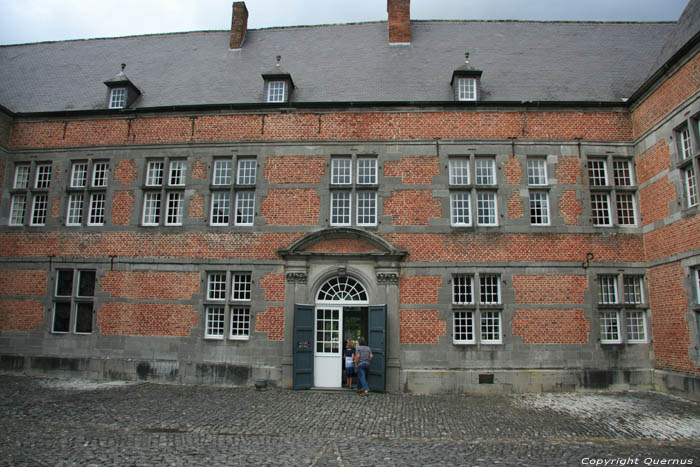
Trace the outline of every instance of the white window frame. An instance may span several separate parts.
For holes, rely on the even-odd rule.
[[[637,225],[636,210],[636,198],[633,192],[616,192],[615,196],[617,224],[620,226],[633,227]],[[620,199],[626,197],[626,201]]]
[[[161,220],[163,204],[162,195],[161,191],[148,191],[144,193],[142,224],[143,226],[158,226]]]
[[[231,193],[227,191],[216,191],[212,193],[210,212],[210,226],[228,226],[230,222],[231,202]],[[215,207],[217,214],[219,209],[223,214],[218,214],[215,223]],[[220,207],[220,203],[225,199],[225,207]],[[225,222],[220,221],[220,219],[225,216]]]
[[[147,162],[147,167],[146,180],[145,185],[149,187],[159,187],[163,186],[164,179],[165,161],[163,160],[152,160]]]
[[[533,186],[548,186],[547,166],[547,162],[545,158],[528,158],[527,163],[528,185]]]
[[[531,225],[540,226],[550,226],[549,203],[548,191],[529,191],[529,207],[530,221]]]
[[[607,165],[607,160],[599,158],[590,158],[588,161],[588,173],[589,183],[591,187],[598,187],[609,186],[608,180]]]
[[[598,305],[619,305],[618,283],[617,285],[618,277],[616,274],[602,274],[598,276]]]
[[[610,194],[607,192],[592,192],[590,196],[591,198],[591,208],[593,223],[594,226],[601,227],[608,227],[612,226],[612,219],[610,201]],[[607,222],[602,222],[606,219],[607,217]]]
[[[626,274],[623,277],[623,300],[625,305],[641,305],[645,304],[644,288],[642,275]],[[632,295],[633,300],[627,299]]]
[[[251,320],[250,313],[250,308],[246,306],[247,307],[233,306],[230,306],[230,314],[229,339],[234,340],[249,340],[250,336],[250,324]]]
[[[452,277],[452,305],[474,305],[474,297],[475,293],[474,288],[474,274],[459,274]],[[466,297],[469,296],[470,300],[462,300],[462,297]]]
[[[477,101],[477,93],[476,78],[457,78],[457,93],[459,101]]]
[[[166,194],[166,199],[164,217],[166,227],[167,226],[180,226],[183,222],[184,200],[184,193],[180,191],[168,191]]]
[[[693,207],[698,205],[699,201],[697,183],[695,173],[695,168],[692,164],[682,169],[684,190],[686,194],[686,202],[688,208]]]
[[[501,296],[501,278],[500,274],[490,273],[483,273],[479,275],[479,305],[502,305]],[[489,298],[495,295],[495,300],[486,300],[482,299],[485,297]],[[491,290],[494,286],[496,290],[495,293]]]
[[[242,158],[238,159],[237,168],[237,184],[242,185],[251,186],[256,184],[257,168],[257,160],[250,158]]]
[[[352,175],[352,157],[331,157],[331,185],[351,185],[353,180]]]
[[[477,191],[476,195],[476,221],[478,226],[498,226],[498,222],[497,193],[490,191]]]
[[[627,342],[630,343],[648,343],[647,331],[648,325],[647,327],[646,310],[625,309],[626,334]],[[641,334],[643,337],[630,337],[635,334]],[[641,317],[641,326],[639,322]]]
[[[11,201],[11,206],[9,220],[9,226],[20,226],[24,225],[24,221],[26,216],[27,194],[17,194],[12,196]]]
[[[171,160],[169,164],[169,171],[168,182],[169,186],[185,186],[185,181],[186,169],[184,160]]]
[[[53,334],[67,334],[72,333],[80,335],[91,335],[94,331],[94,299],[98,278],[95,270],[89,269],[58,269],[56,272],[52,303],[51,327],[49,331]],[[68,305],[68,324],[66,330],[56,330],[56,308],[58,304]],[[90,331],[78,331],[78,316],[81,311],[81,305],[90,305]],[[58,276],[62,273],[71,273],[71,289],[69,295],[58,295],[58,289],[59,281]],[[90,272],[93,276],[93,286],[92,295],[80,295],[82,277],[84,272]]]
[[[223,340],[225,336],[225,327],[226,307],[223,305],[205,305],[206,314],[205,323],[205,338],[208,339]]]
[[[251,300],[252,274],[248,272],[233,272],[231,275],[231,301],[250,302]]]
[[[635,185],[635,181],[634,172],[631,160],[615,158],[617,159],[613,159],[613,177],[615,186],[620,187],[630,187]]]
[[[330,226],[350,226],[352,222],[352,192],[348,190],[344,190],[342,191],[332,191],[330,198]],[[343,202],[342,206],[338,203]]]
[[[358,191],[356,194],[356,226],[377,226],[377,191]]]
[[[502,344],[503,327],[502,322],[502,310],[481,309],[479,314],[480,342],[482,344]],[[486,338],[484,333],[485,329],[488,331],[486,335],[497,334],[497,337]],[[493,333],[493,329],[497,326],[497,333]]]
[[[605,309],[599,311],[600,329],[600,340],[601,344],[617,344],[622,343],[622,336],[620,322],[620,309]],[[613,319],[614,317],[615,332],[618,336],[614,338],[613,334],[608,332],[609,324],[613,324]]]
[[[88,162],[77,162],[72,164],[71,176],[70,185],[71,188],[84,188],[87,186],[88,170]]]
[[[13,184],[13,189],[25,189],[29,188],[29,183],[31,172],[31,165],[27,164],[18,164],[15,168],[15,172]]]
[[[217,186],[226,186],[231,185],[232,180],[232,176],[233,162],[231,159],[217,159],[214,161],[214,165],[212,177],[212,185]]]
[[[470,184],[470,161],[468,157],[451,157],[448,164],[449,170],[449,184],[456,186],[464,186]]]
[[[681,159],[684,161],[692,158],[692,150],[690,138],[690,130],[688,126],[687,126],[681,130],[679,138],[681,146]]]
[[[66,226],[81,226],[82,222],[85,204],[85,197],[84,193],[71,193],[68,198],[68,202],[66,218]]]
[[[48,194],[34,194],[32,197],[32,210],[30,218],[30,226],[44,226],[48,218]]]
[[[234,221],[236,226],[250,226],[254,225],[255,213],[255,191],[251,190],[244,191],[236,191],[235,212],[235,217]]]
[[[451,225],[457,227],[467,227],[472,225],[471,212],[471,194],[466,191],[457,191],[450,193],[450,215]]]
[[[228,281],[226,272],[218,271],[213,271],[207,274],[207,300],[210,301],[225,302],[227,290],[226,286]]]
[[[376,157],[357,157],[357,176],[356,183],[359,185],[374,185],[378,184],[378,161]]]
[[[281,80],[277,80],[273,81],[269,81],[268,84],[267,103],[281,103],[285,102],[286,88],[286,82]]]
[[[126,105],[127,90],[124,86],[110,89],[110,94],[109,109],[120,109],[125,107]]]
[[[92,187],[98,188],[102,188],[108,186],[109,162],[99,161],[93,163]]]
[[[471,309],[466,310],[462,309],[455,309],[453,312],[453,344],[460,345],[472,345],[476,343],[476,335],[475,310]],[[469,338],[469,332],[471,332],[471,338]]]
[[[482,186],[491,186],[496,185],[496,174],[495,159],[492,157],[475,157],[475,184]]]
[[[699,267],[695,269],[695,279],[696,299],[696,304],[700,305],[700,267]]]

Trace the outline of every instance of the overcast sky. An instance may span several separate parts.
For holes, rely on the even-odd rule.
[[[231,0],[120,0],[115,2],[104,0],[0,0],[0,45],[21,43],[201,30],[226,30],[230,28],[232,5]],[[635,21],[676,21],[683,10],[688,0],[586,0],[582,1],[560,0],[411,0],[411,15],[413,19],[489,19],[556,20]],[[386,0],[246,0],[249,13],[248,28],[298,25],[323,24],[386,20]]]

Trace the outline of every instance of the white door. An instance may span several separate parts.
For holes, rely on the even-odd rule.
[[[342,367],[341,363],[342,351],[342,307],[322,306],[316,308],[315,333],[314,376],[314,387],[341,387],[342,381]]]

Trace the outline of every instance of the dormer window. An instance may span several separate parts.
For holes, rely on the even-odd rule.
[[[275,67],[271,70],[261,75],[264,81],[264,98],[267,103],[285,103],[291,100],[291,95],[294,89],[294,84],[291,75],[283,69],[280,65],[281,56],[277,56]]]
[[[126,88],[113,88],[110,92],[109,109],[117,109],[124,108],[126,104],[126,95],[127,93]]]
[[[270,81],[268,85],[267,102],[273,103],[276,102],[285,102],[285,91],[286,85],[285,81]]]
[[[452,79],[450,84],[453,88],[453,93],[455,101],[477,101],[479,98],[480,90],[479,90],[482,71],[477,69],[469,64],[469,53],[465,53],[465,63],[461,66],[453,71]]]
[[[459,78],[457,81],[457,100],[462,101],[476,101],[476,79],[472,78]]]
[[[122,63],[121,70],[115,77],[104,82],[104,84],[108,87],[107,100],[107,108],[112,109],[122,109],[128,107],[140,96],[141,92],[129,79],[124,72],[126,65]]]

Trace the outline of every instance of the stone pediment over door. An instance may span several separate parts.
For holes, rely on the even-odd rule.
[[[347,257],[360,256],[364,258],[374,257],[378,260],[400,260],[409,253],[405,250],[399,250],[378,235],[360,229],[350,228],[330,228],[310,233],[293,243],[289,248],[278,250],[278,254],[286,259],[297,259],[318,256],[336,256]]]

